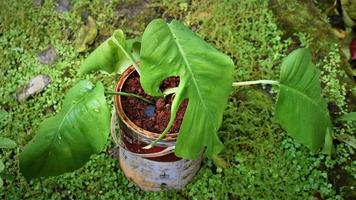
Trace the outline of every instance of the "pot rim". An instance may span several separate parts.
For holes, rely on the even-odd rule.
[[[122,108],[121,97],[120,95],[115,95],[114,98],[114,104],[116,111],[116,112],[120,119],[127,127],[131,129],[137,134],[148,139],[153,140],[157,139],[161,134],[159,133],[149,131],[142,128],[138,126],[134,123],[131,121]],[[122,88],[127,79],[135,70],[136,69],[132,66],[131,66],[125,70],[121,75],[115,87],[115,91],[121,91]],[[178,133],[168,133],[165,138],[160,141],[166,142],[170,142],[175,141],[178,135]]]

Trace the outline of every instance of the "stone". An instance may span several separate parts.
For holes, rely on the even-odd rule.
[[[124,3],[120,3],[117,7],[115,12],[118,17],[124,17],[122,18],[132,19],[140,13],[146,8],[148,7],[148,5],[149,1],[142,1],[142,2]]]
[[[51,81],[51,79],[48,75],[44,74],[42,74],[33,78],[29,81],[25,87],[24,87],[17,93],[16,98],[18,102],[22,102],[26,100],[28,98],[43,91]]]
[[[69,11],[71,7],[71,3],[70,0],[58,0],[57,3],[56,11],[61,13]]]
[[[41,7],[43,5],[44,1],[45,0],[33,0],[33,6],[36,7]]]
[[[155,113],[155,106],[151,105],[149,105],[145,107],[144,112],[144,116],[148,118],[153,117]]]
[[[49,45],[48,48],[38,53],[37,57],[40,63],[43,64],[50,65],[55,63],[57,59],[57,52],[55,48],[51,45]]]

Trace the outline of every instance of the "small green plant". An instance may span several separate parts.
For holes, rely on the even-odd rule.
[[[166,96],[160,89],[161,82],[170,76],[179,76],[180,80],[178,87],[170,90],[175,92],[175,97],[172,103],[170,121],[160,137],[145,148],[150,148],[159,140],[165,137],[172,125],[178,108],[183,100],[190,99],[181,125],[175,148],[175,154],[180,157],[188,159],[196,159],[205,148],[205,155],[210,158],[215,158],[218,153],[222,151],[223,145],[217,134],[232,86],[236,87],[254,84],[271,84],[280,86],[276,107],[276,117],[283,128],[296,140],[316,152],[323,148],[324,153],[331,154],[332,148],[332,126],[325,102],[321,95],[321,91],[319,79],[320,73],[311,61],[311,55],[308,49],[297,49],[284,59],[282,64],[280,77],[280,81],[266,80],[239,82],[233,83],[232,74],[234,65],[231,59],[204,41],[192,31],[181,23],[175,20],[170,23],[158,19],[151,22],[145,30],[141,39],[126,40],[122,31],[118,30],[89,56],[80,68],[80,75],[95,70],[102,70],[112,73],[119,73],[125,70],[128,66],[133,65],[140,76],[140,82],[146,93],[156,97]],[[32,178],[57,175],[80,168],[88,161],[91,155],[102,150],[107,140],[109,129],[109,108],[105,99],[104,87],[100,82],[95,85],[86,80],[82,80],[69,91],[65,98],[62,109],[57,115],[46,120],[41,124],[37,134],[20,155],[20,169],[26,178]]]

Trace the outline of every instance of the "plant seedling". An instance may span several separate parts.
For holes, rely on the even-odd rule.
[[[311,60],[311,52],[307,49],[297,49],[287,56],[283,62],[279,81],[269,80],[263,80],[233,83],[232,76],[234,65],[230,58],[213,47],[180,22],[173,20],[170,24],[161,19],[156,19],[151,22],[145,30],[141,39],[134,39],[126,40],[122,30],[115,31],[113,35],[102,44],[85,60],[80,69],[80,75],[96,70],[102,70],[112,73],[122,73],[128,66],[133,65],[140,76],[140,81],[145,92],[154,97],[164,97],[174,92],[174,98],[172,103],[170,121],[160,137],[146,148],[154,146],[157,141],[165,137],[172,125],[178,108],[184,99],[189,99],[176,143],[175,154],[180,157],[187,159],[196,159],[203,150],[208,158],[216,158],[223,148],[223,144],[218,137],[217,132],[222,122],[222,118],[232,86],[241,86],[255,84],[273,84],[279,86],[279,91],[276,106],[276,118],[284,130],[297,141],[305,145],[315,152],[323,148],[324,152],[330,154],[332,149],[332,127],[325,101],[321,96],[321,91],[319,79],[320,73]],[[106,143],[109,131],[110,113],[104,94],[124,95],[133,96],[149,103],[147,99],[136,95],[119,92],[104,92],[104,87],[100,82],[95,85],[86,80],[82,80],[69,90],[65,98],[62,110],[56,116],[46,119],[40,126],[38,132],[20,155],[20,165],[21,171],[28,179],[37,177],[57,175],[77,169],[90,159],[90,155],[101,151]],[[163,93],[160,89],[161,82],[170,76],[179,76],[180,80],[178,87],[166,89]],[[152,114],[152,107],[144,111],[148,116]]]

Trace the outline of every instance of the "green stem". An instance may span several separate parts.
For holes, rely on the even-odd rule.
[[[139,68],[132,56],[124,49],[116,39],[115,37],[112,37],[112,41],[117,45],[115,46],[118,46],[125,55],[132,63],[132,64],[139,75],[141,75],[140,72]]]
[[[163,92],[164,96],[165,97],[171,94],[176,93],[176,92],[178,89],[178,87],[172,87],[174,88],[169,88],[164,90]]]
[[[257,80],[255,81],[236,82],[233,82],[232,86],[234,87],[243,86],[251,85],[260,84],[270,84],[279,85],[279,82],[278,81],[270,80]]]
[[[145,102],[150,104],[154,105],[156,104],[152,101],[139,95],[137,95],[132,93],[120,92],[116,92],[109,91],[105,92],[105,94],[110,95],[120,95],[124,96],[133,97],[137,98]]]

